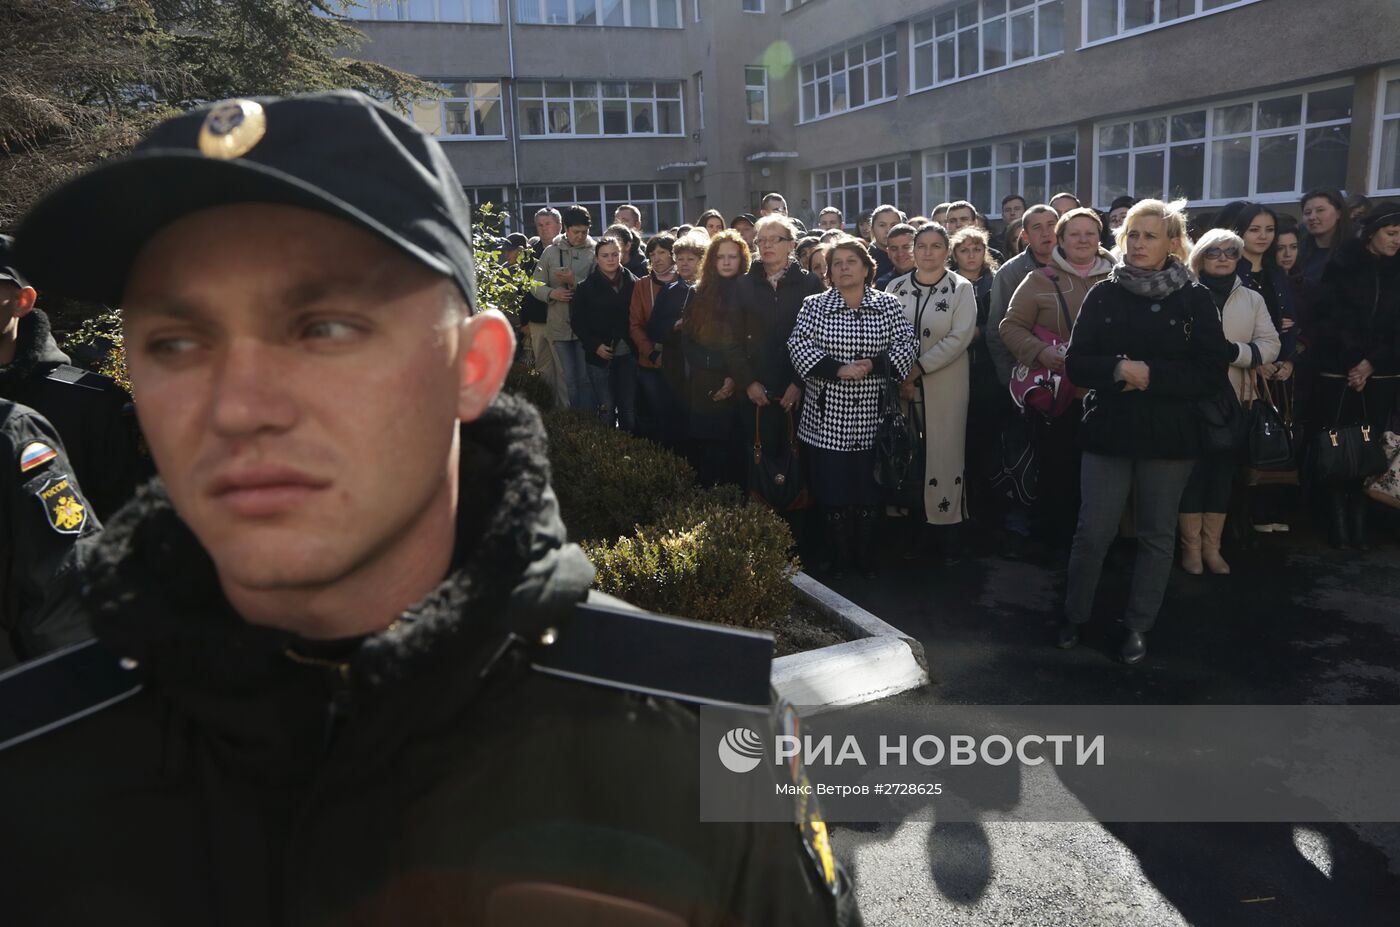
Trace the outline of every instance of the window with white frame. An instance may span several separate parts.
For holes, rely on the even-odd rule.
[[[682,28],[680,0],[517,0],[517,22],[524,24],[645,27],[650,28]]]
[[[893,99],[897,94],[897,57],[895,32],[891,30],[884,33],[819,55],[802,62],[800,70],[800,122],[808,122]]]
[[[359,0],[363,5],[347,7],[344,14],[349,18],[359,20],[499,23],[499,0]]]
[[[1194,203],[1217,204],[1244,198],[1274,202],[1293,200],[1309,189],[1344,187],[1350,144],[1354,85],[1346,84],[1139,116],[1097,125],[1097,202],[1105,205],[1118,196],[1184,198]]]
[[[681,184],[677,182],[652,183],[590,183],[521,187],[521,215],[530,216],[547,205],[560,209],[576,203],[587,207],[593,220],[592,232],[599,235],[610,222],[617,207],[627,203],[636,206],[642,214],[642,227],[648,235],[680,225],[682,212]]]
[[[1395,194],[1400,193],[1400,72],[1382,80],[1378,103],[1379,109],[1377,136],[1376,170],[1372,186],[1376,193]]]
[[[440,83],[445,93],[443,98],[413,101],[410,115],[415,124],[426,133],[445,140],[483,138],[499,139],[504,137],[501,85],[500,81],[458,81]]]
[[[680,81],[519,80],[515,86],[519,106],[519,134],[525,138],[568,136],[581,137],[679,136],[684,134]]]
[[[1259,0],[1083,0],[1083,38],[1085,45],[1168,26],[1187,20],[1254,3]]]
[[[938,203],[967,200],[986,216],[999,216],[1002,199],[1009,194],[1020,194],[1028,204],[1045,203],[1056,193],[1077,191],[1077,135],[1073,129],[924,153],[925,197],[929,211]]]
[[[703,131],[705,128],[705,118],[704,107],[705,103],[704,90],[703,72],[697,72],[693,75],[693,79],[696,90],[696,112],[698,128]]]
[[[765,12],[765,4],[764,0],[742,0],[741,8],[743,12],[750,13],[756,13],[760,14]]]
[[[751,124],[765,124],[769,123],[768,110],[768,72],[766,67],[755,66],[744,67],[746,98],[746,121]]]
[[[911,38],[913,59],[912,90],[919,90],[1029,62],[1064,51],[1064,17],[1063,0],[970,0],[940,9],[932,15],[913,21]]]
[[[813,208],[818,210],[827,206],[834,206],[841,210],[848,223],[854,223],[860,213],[872,210],[879,205],[892,204],[909,214],[913,208],[910,158],[873,162],[845,167],[814,171],[812,175]]]

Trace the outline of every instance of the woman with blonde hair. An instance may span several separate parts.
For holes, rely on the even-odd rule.
[[[681,345],[686,367],[685,396],[688,411],[686,455],[702,484],[711,486],[722,483],[739,484],[741,459],[733,400],[738,392],[730,360],[734,343],[738,280],[750,270],[750,250],[739,232],[728,229],[710,239],[702,261],[693,297],[681,322]]]
[[[874,441],[880,414],[882,389],[886,378],[903,380],[915,361],[915,337],[897,298],[873,288],[876,264],[864,242],[848,236],[833,242],[828,255],[831,289],[805,298],[787,345],[794,369],[804,378],[805,392],[797,435],[807,448],[812,492],[825,517],[831,574],[838,577],[852,561],[867,577],[876,571],[871,549],[876,521],[880,514],[880,493],[875,481]]]
[[[1229,229],[1209,229],[1189,254],[1189,265],[1196,278],[1208,290],[1220,315],[1224,336],[1231,344],[1229,379],[1241,404],[1250,402],[1257,395],[1256,370],[1278,358],[1281,343],[1262,295],[1244,284],[1237,274],[1237,266],[1244,253],[1244,241]],[[1220,552],[1238,454],[1233,451],[1204,453],[1196,462],[1179,504],[1179,532],[1182,549],[1182,568],[1188,573],[1199,576],[1206,569],[1215,574],[1230,574],[1230,569]]]
[[[1125,663],[1136,664],[1146,657],[1146,635],[1157,618],[1171,570],[1179,502],[1202,446],[1196,403],[1214,396],[1228,382],[1225,371],[1234,351],[1224,338],[1218,312],[1207,288],[1193,281],[1184,257],[1190,253],[1183,201],[1142,200],[1130,210],[1117,238],[1124,257],[1103,281],[1092,288],[1080,308],[1066,356],[1066,371],[1074,385],[1090,390],[1080,428],[1082,500],[1069,563],[1066,598],[1057,643],[1063,650],[1076,646],[1080,628],[1089,621],[1106,554],[1115,537],[1130,493],[1134,501],[1138,548],[1124,621],[1127,631],[1119,654]]]

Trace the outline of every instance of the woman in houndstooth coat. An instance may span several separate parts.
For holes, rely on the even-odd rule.
[[[920,229],[915,238],[915,271],[892,280],[886,289],[897,298],[918,339],[919,357],[901,388],[901,398],[913,403],[916,414],[923,414],[925,437],[925,463],[924,514],[929,525],[957,525],[966,518],[965,471],[965,439],[970,390],[971,365],[968,353],[977,323],[977,301],[972,283],[948,269],[949,238],[942,226],[932,222]]]
[[[840,575],[852,555],[852,540],[856,564],[868,576],[875,570],[869,551],[881,499],[874,479],[875,461],[874,443],[880,412],[882,382],[887,378],[902,380],[913,365],[916,352],[914,334],[896,299],[871,287],[876,266],[863,241],[846,237],[834,243],[828,258],[832,289],[805,298],[787,346],[795,369],[804,379],[805,393],[798,433],[807,450],[813,496],[824,511],[832,575]]]

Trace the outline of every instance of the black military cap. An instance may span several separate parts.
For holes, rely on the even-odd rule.
[[[0,282],[10,283],[21,288],[29,286],[28,282],[15,266],[14,253],[14,239],[7,235],[0,235]]]
[[[751,225],[756,224],[757,219],[753,214],[743,213],[736,216],[731,220],[730,227],[732,229],[736,227],[738,222],[746,221]]]
[[[166,224],[207,207],[250,202],[299,206],[344,219],[370,231],[435,271],[453,278],[472,310],[477,309],[469,208],[459,180],[438,143],[410,122],[357,91],[336,91],[287,97],[228,100],[181,114],[158,125],[129,155],[105,163],[48,194],[23,218],[16,235],[19,262],[38,285],[71,296],[112,304],[119,301],[129,269],[142,246]]]

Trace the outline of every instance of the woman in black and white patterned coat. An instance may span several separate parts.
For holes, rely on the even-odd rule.
[[[872,288],[876,266],[863,241],[845,237],[833,243],[827,259],[832,289],[805,299],[787,344],[795,368],[806,384],[798,437],[807,447],[813,495],[824,511],[832,575],[839,576],[853,556],[861,572],[871,576],[875,568],[869,548],[880,509],[879,492],[874,480],[875,456],[873,447],[880,411],[882,384],[887,377],[901,382],[913,365],[916,354],[914,333],[896,298]]]

